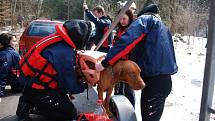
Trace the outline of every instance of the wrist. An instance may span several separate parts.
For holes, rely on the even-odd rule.
[[[104,68],[108,67],[110,65],[108,61],[104,60],[101,62],[101,63]]]

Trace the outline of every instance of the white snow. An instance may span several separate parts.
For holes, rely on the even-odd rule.
[[[202,88],[204,72],[205,61],[206,51],[205,44],[206,46],[206,38],[194,37],[190,37],[190,43],[189,47],[188,44],[180,41],[176,43],[177,42],[174,43],[176,56],[176,60],[178,65],[178,72],[174,75],[172,77],[173,85],[171,94],[168,97],[165,104],[165,108],[162,116],[161,121],[198,121],[199,119],[200,105],[201,102]],[[140,104],[140,96],[141,92],[139,91],[135,93],[136,95],[136,106],[135,108],[138,120],[139,121],[141,121]],[[184,36],[186,37],[183,37],[184,41],[188,42],[188,37]],[[211,121],[215,116],[211,116]]]

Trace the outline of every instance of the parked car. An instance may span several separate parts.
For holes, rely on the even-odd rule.
[[[44,20],[37,19],[39,20],[33,20],[26,28],[20,38],[19,45],[19,51],[21,56],[27,52],[33,45],[41,39],[47,36],[56,32],[55,25],[58,24],[63,24],[63,22],[61,21]]]

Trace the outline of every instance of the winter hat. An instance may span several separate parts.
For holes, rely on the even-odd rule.
[[[151,4],[147,6],[143,8],[144,9],[140,11],[138,15],[138,17],[146,13],[159,14],[159,9],[157,5],[155,4]]]
[[[67,32],[67,33],[74,43],[76,45],[77,49],[83,49],[91,35],[92,30],[93,31],[91,22],[82,20],[68,20],[70,21],[66,21],[63,25],[65,28]]]
[[[3,33],[1,34],[0,35],[0,44],[4,47],[9,47],[10,45],[10,41],[12,40],[13,36],[12,34],[7,33]]]

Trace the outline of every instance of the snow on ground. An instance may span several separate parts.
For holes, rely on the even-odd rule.
[[[205,46],[206,41],[196,38],[194,39],[195,43],[192,43],[190,48],[186,43],[178,43],[178,45],[175,50],[177,63],[178,65],[178,73],[172,76],[173,84],[172,92],[171,93],[167,99],[166,103],[166,107],[162,118],[162,121],[168,121],[172,120],[177,121],[197,121],[199,117],[201,99],[202,91],[202,85],[204,73],[205,58],[206,52],[205,48],[202,47]]]
[[[178,66],[178,73],[172,76],[173,85],[171,94],[169,96],[166,101],[164,112],[162,116],[161,121],[198,121],[199,119],[200,105],[201,102],[202,88],[204,72],[205,60],[206,51],[205,47],[206,43],[206,39],[204,38],[190,37],[190,46],[186,45],[188,44],[180,41],[176,43],[174,43],[175,47],[176,58]],[[138,119],[138,121],[141,121],[140,104],[140,91],[136,93],[136,100],[137,98],[136,107],[136,112]],[[183,37],[184,40],[187,41],[188,37]]]

